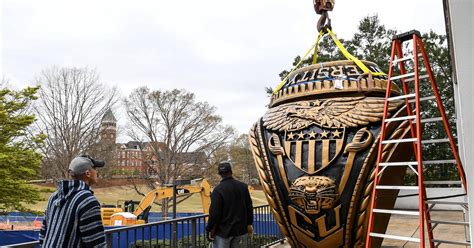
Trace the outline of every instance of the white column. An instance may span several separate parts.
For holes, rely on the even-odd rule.
[[[452,52],[454,56],[455,83],[454,88],[457,119],[457,126],[459,146],[459,150],[466,173],[468,189],[469,206],[474,206],[474,76],[473,72],[474,68],[473,60],[474,54],[474,42],[473,44],[474,28],[473,16],[474,10],[472,0],[448,0],[449,4],[450,23],[448,25],[453,43]],[[474,208],[470,212],[470,236],[474,237],[473,225],[474,215]]]

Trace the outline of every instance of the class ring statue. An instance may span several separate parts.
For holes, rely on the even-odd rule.
[[[289,75],[287,83],[272,95],[268,111],[254,125],[250,131],[249,137],[251,148],[262,185],[276,221],[291,247],[332,247],[364,247],[367,228],[371,194],[373,186],[376,159],[387,84],[386,75],[367,75],[351,60],[315,64],[296,70]],[[402,161],[413,155],[411,144],[396,143],[385,146],[381,155],[384,161]],[[392,185],[403,180],[406,170],[402,167],[387,167],[382,173],[380,182]],[[410,136],[409,121],[389,123],[386,137],[394,139]],[[397,191],[380,192],[377,202],[378,206],[393,207]],[[392,116],[405,116],[406,112],[401,101],[395,100],[389,102],[388,109]],[[383,233],[387,226],[389,217],[379,222],[373,229]],[[380,72],[379,67],[372,62],[362,61],[372,72]],[[394,96],[400,95],[400,89],[393,85],[390,94]],[[375,248],[381,244],[373,244]]]

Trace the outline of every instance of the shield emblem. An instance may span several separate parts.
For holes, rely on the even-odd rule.
[[[331,164],[338,156],[341,152],[343,147],[345,135],[345,128],[337,129],[323,129],[315,128],[313,129],[289,132],[285,132],[285,138],[284,147],[287,158],[291,160],[295,166],[297,168],[311,175],[323,169]]]

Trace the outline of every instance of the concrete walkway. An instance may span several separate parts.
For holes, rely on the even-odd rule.
[[[407,217],[403,216],[393,216],[388,227],[387,234],[402,236],[406,236],[419,237],[418,228],[418,218],[414,216]],[[458,241],[465,241],[465,231],[464,226],[458,225],[447,225],[443,224],[434,229],[434,238],[436,239]],[[463,215],[461,211],[438,211],[431,214],[431,220],[448,220],[463,221]],[[402,247],[407,248],[418,248],[419,244],[402,241],[392,240],[384,240],[381,248],[398,248]],[[449,248],[447,247],[459,248],[466,247],[466,246],[443,244],[439,248]],[[271,248],[291,248],[287,243],[284,244],[277,244]],[[429,247],[428,242],[425,247]]]
[[[388,229],[386,233],[391,235],[406,236],[419,237],[418,224],[418,216],[412,216],[408,217],[402,216],[396,216],[391,218]],[[461,241],[466,241],[464,226],[458,225],[453,225],[441,224],[434,228],[433,233],[434,239],[442,240]],[[431,213],[431,220],[438,220],[463,221],[463,213],[460,211],[437,211]],[[383,248],[391,248],[400,247],[411,248],[420,247],[417,243],[393,240],[384,240],[383,244]],[[461,248],[466,246],[443,244],[438,247],[444,248],[446,247]],[[429,247],[428,242],[425,247]]]

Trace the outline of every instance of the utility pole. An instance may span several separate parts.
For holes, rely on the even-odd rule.
[[[177,209],[176,205],[177,187],[176,182],[174,182],[173,185],[173,220],[176,220],[177,216],[176,209]],[[173,224],[173,228],[172,243],[172,247],[177,247],[177,225],[178,227],[177,222],[174,221]]]

